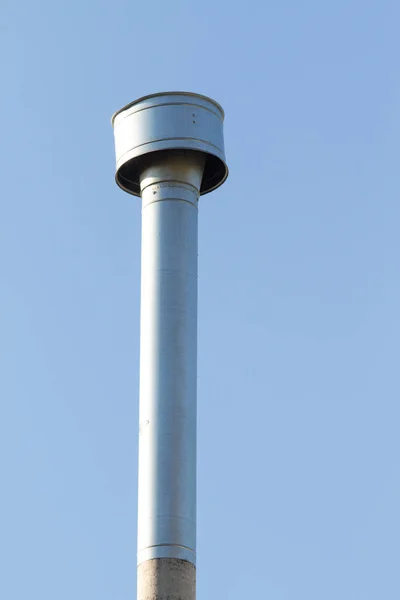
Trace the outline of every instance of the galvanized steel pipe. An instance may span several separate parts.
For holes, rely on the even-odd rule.
[[[151,558],[169,557],[183,559],[195,564],[196,548],[196,408],[197,360],[197,204],[205,159],[201,153],[170,157],[160,153],[141,174],[142,210],[142,262],[141,307],[139,475],[138,536],[138,563]]]
[[[116,180],[121,189],[142,197],[142,270],[141,293],[139,474],[138,497],[138,600],[195,600],[196,526],[196,413],[197,363],[197,267],[198,197],[221,185],[228,173],[225,162],[223,140],[223,111],[217,103],[203,96],[185,93],[164,93],[142,98],[119,111],[113,118],[117,160]]]

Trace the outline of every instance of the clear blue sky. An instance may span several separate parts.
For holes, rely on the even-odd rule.
[[[132,600],[135,596],[140,247],[140,202],[115,187],[111,114],[127,102],[150,92],[179,89],[212,95],[226,110],[225,138],[230,177],[221,189],[200,201],[198,599],[323,600],[397,600],[400,596],[399,341],[400,337],[399,144],[400,135],[399,4],[396,0],[357,1],[189,2],[174,0],[153,2],[74,0],[67,2],[15,0],[3,3],[1,25],[2,84],[1,104],[0,333],[1,370],[0,459],[0,597],[6,600]]]

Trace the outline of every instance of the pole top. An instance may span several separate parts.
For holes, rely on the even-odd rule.
[[[136,196],[140,196],[140,174],[143,168],[143,157],[147,157],[144,163],[149,164],[153,152],[164,152],[168,161],[168,153],[174,154],[178,151],[199,152],[205,155],[205,169],[199,194],[205,194],[219,187],[229,175],[225,159],[223,132],[224,111],[218,103],[206,96],[188,92],[165,92],[144,96],[128,104],[115,113],[111,119],[114,131],[116,158],[116,183],[123,190]]]

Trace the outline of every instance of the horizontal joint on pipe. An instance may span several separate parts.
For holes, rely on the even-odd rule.
[[[137,560],[137,566],[148,560],[160,558],[172,558],[184,560],[196,566],[196,552],[193,550],[184,546],[174,545],[164,545],[151,546],[138,551]]]
[[[198,195],[198,188],[194,185],[183,180],[174,179],[170,179],[160,180],[157,179],[156,181],[143,181],[141,189],[141,193],[142,193],[149,188],[151,188],[153,194],[159,190],[168,189],[180,189],[184,188]]]
[[[175,202],[184,202],[188,203],[197,209],[198,205],[198,193],[192,186],[188,186],[184,183],[179,186],[173,185],[160,185],[156,184],[145,188],[142,193],[142,202],[143,208],[154,202],[166,201]]]

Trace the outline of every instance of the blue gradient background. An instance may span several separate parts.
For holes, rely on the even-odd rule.
[[[397,600],[400,596],[399,338],[400,334],[399,199],[400,77],[399,2],[385,0],[246,2],[111,2],[84,0],[67,2],[15,0],[3,3],[0,30],[2,73],[0,158],[2,169],[0,236],[0,476],[0,596],[6,600],[130,600],[135,597],[140,248],[140,202],[115,187],[111,114],[130,100],[151,92],[180,89],[212,95],[226,110],[225,137],[230,176],[223,188],[200,201],[198,599],[322,600]]]

